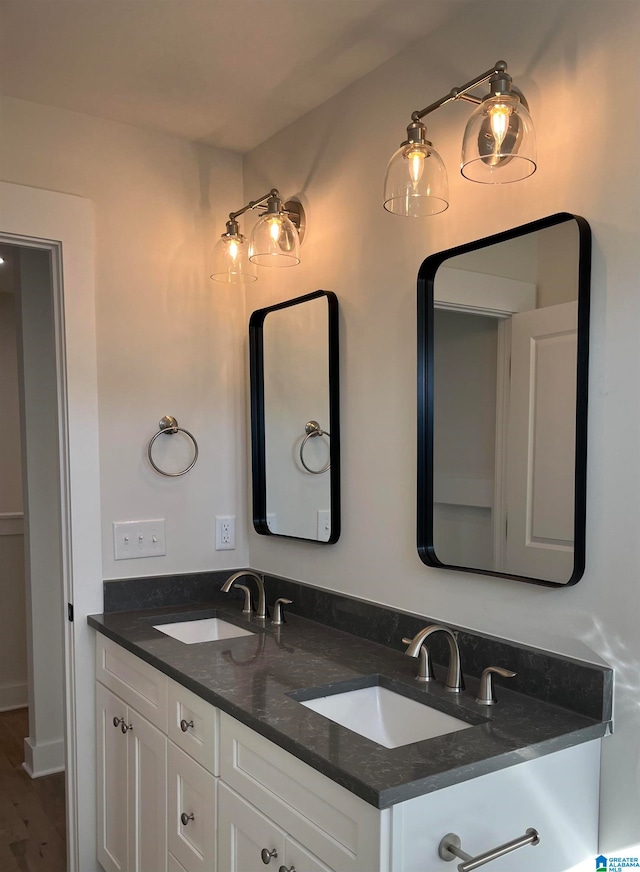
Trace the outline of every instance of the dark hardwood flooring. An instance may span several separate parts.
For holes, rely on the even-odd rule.
[[[27,708],[8,712],[0,712],[0,871],[5,872],[66,872],[66,837],[64,772],[31,780],[23,768],[23,740],[28,734],[28,715]]]

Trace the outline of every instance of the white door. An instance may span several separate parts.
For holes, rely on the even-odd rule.
[[[98,750],[97,771],[98,794],[97,798],[98,860],[106,872],[122,872],[126,871],[127,840],[127,738],[120,730],[121,719],[126,718],[127,704],[97,682],[96,687],[96,703]]]
[[[166,737],[156,728],[134,710],[128,708],[128,791],[129,801],[128,824],[128,851],[129,859],[128,872],[166,872],[167,864],[167,789],[167,760]]]
[[[577,303],[573,302],[514,315],[511,320],[511,376],[507,446],[507,523],[505,572],[564,583],[571,577],[574,560],[574,511],[575,413],[577,354]]]
[[[262,850],[268,851],[266,865],[278,870],[283,863],[285,842],[284,833],[270,820],[221,782],[218,787],[218,869],[227,872],[263,872],[266,866],[262,859]]]

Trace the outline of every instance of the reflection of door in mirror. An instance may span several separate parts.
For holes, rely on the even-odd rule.
[[[431,319],[432,343],[423,359],[431,369],[432,402],[423,418],[431,428],[432,465],[419,462],[421,482],[430,481],[432,503],[428,487],[419,487],[419,498],[430,503],[418,512],[426,524],[418,536],[421,555],[427,563],[560,584],[577,581],[582,571],[583,553],[576,559],[576,530],[583,551],[584,432],[577,443],[576,418],[583,421],[586,402],[577,417],[578,395],[586,397],[586,350],[578,366],[578,299],[585,306],[585,257],[580,258],[584,229],[573,216],[554,216],[563,220],[495,242],[485,240],[457,255],[454,250],[433,266]]]
[[[339,533],[338,488],[338,473],[337,368],[337,302],[333,294],[319,292],[253,313],[250,328],[252,336],[252,435],[254,451],[254,524],[258,532],[323,542],[336,541]]]

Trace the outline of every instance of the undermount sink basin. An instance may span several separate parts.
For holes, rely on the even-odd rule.
[[[345,727],[350,730],[387,748],[394,748],[453,732],[466,729],[473,725],[375,684],[369,687],[301,701],[302,705]]]
[[[240,637],[254,635],[251,631],[241,628],[221,619],[215,618],[188,620],[180,622],[153,625],[155,629],[186,644],[192,644],[211,641],[218,641]]]

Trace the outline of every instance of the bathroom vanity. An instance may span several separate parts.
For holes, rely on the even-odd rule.
[[[477,705],[473,688],[460,694],[446,694],[439,683],[426,686],[415,681],[416,661],[391,649],[293,615],[282,628],[242,619],[238,601],[214,608],[107,614],[88,618],[97,632],[98,812],[99,833],[98,858],[104,869],[134,872],[251,872],[269,865],[280,872],[415,872],[455,870],[463,862],[440,859],[441,842],[449,833],[459,836],[462,851],[473,857],[537,831],[531,843],[486,865],[496,872],[566,871],[597,853],[599,750],[606,723],[499,687],[499,704],[490,707]],[[386,686],[464,722],[463,729],[393,748],[384,747],[304,706],[301,699],[376,685]],[[187,645],[153,627],[165,623],[218,616],[250,634],[216,641]]]

